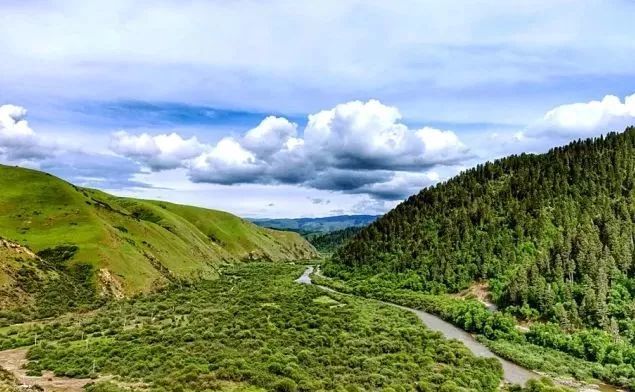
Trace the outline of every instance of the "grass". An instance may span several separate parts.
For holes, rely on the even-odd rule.
[[[34,372],[51,369],[55,374],[76,377],[90,377],[94,363],[96,373],[114,375],[126,383],[147,382],[150,391],[191,391],[228,390],[230,384],[239,390],[296,391],[358,391],[373,390],[396,391],[495,391],[502,379],[502,370],[497,360],[477,358],[459,342],[446,340],[439,334],[426,329],[413,314],[374,302],[336,294],[327,295],[317,287],[293,283],[304,267],[277,263],[247,263],[228,268],[219,280],[201,282],[194,287],[174,288],[111,304],[81,318],[11,328],[0,333],[0,349],[32,344],[37,333],[39,345],[30,349],[28,369]],[[117,391],[107,385],[93,391]]]

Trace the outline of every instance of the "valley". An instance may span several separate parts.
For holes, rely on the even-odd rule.
[[[326,293],[318,287],[294,282],[306,267],[275,263],[249,263],[226,270],[220,279],[185,288],[175,287],[164,291],[110,304],[94,313],[62,320],[4,328],[0,333],[0,349],[7,350],[28,346],[27,376],[53,372],[56,376],[86,379],[101,375],[85,388],[89,391],[123,391],[131,385],[145,385],[140,390],[251,390],[299,391],[306,390],[410,390],[416,384],[419,391],[453,390],[496,391],[502,379],[502,368],[496,359],[478,358],[460,342],[446,340],[438,333],[424,327],[413,313],[386,305],[335,293]]]
[[[635,1],[503,0],[404,1],[176,0],[129,1],[2,0],[0,8],[0,392],[635,392],[635,34],[632,29]]]
[[[96,190],[76,186],[42,172],[0,165],[0,212],[0,367],[3,371],[0,385],[10,391],[26,388],[96,392],[147,391],[508,391],[546,392],[627,390],[635,386],[633,335],[635,204],[635,128],[622,133],[573,143],[542,155],[514,156],[480,166],[413,196],[382,217],[342,217],[304,224],[331,224],[313,232],[276,231],[224,212],[157,201],[118,197]]]

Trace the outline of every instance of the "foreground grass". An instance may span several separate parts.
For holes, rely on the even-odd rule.
[[[264,263],[241,265],[223,275],[219,280],[202,283],[196,287],[173,289],[110,305],[78,322],[66,321],[60,323],[9,329],[0,335],[0,347],[9,348],[33,343],[37,334],[39,344],[29,350],[30,372],[53,370],[58,376],[87,377],[94,373],[114,375],[125,381],[146,383],[151,391],[193,391],[228,390],[228,382],[239,390],[312,391],[350,391],[373,390],[398,391],[495,391],[503,378],[500,365],[496,360],[476,358],[460,343],[443,339],[440,335],[425,328],[413,314],[387,306],[336,294],[326,294],[318,288],[294,283],[293,279],[301,274],[303,267]],[[114,385],[91,386],[92,391],[117,390]]]

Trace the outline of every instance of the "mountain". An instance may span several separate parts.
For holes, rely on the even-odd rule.
[[[316,257],[315,249],[298,234],[267,229],[225,212],[158,201],[116,197],[97,190],[78,187],[46,173],[27,169],[0,165],[0,278],[0,290],[15,294],[36,290],[32,282],[41,281],[39,288],[68,278],[77,287],[91,286],[105,294],[120,296],[149,291],[168,283],[201,277],[215,276],[220,265],[249,260],[288,261]],[[75,294],[92,295],[91,290],[82,294],[76,290],[67,296],[73,299]]]
[[[635,128],[631,127],[622,133],[611,133],[603,137],[576,141],[540,155],[522,154],[482,164],[438,185],[422,190],[363,230],[336,252],[324,273],[347,279],[357,278],[383,285],[433,293],[457,292],[483,281],[494,301],[504,309],[556,322],[564,328],[595,327],[628,337],[635,336],[635,325],[632,301],[635,296]]]
[[[314,218],[280,219],[265,218],[259,219],[252,219],[253,222],[260,226],[274,229],[294,231],[302,233],[323,233],[345,229],[351,227],[363,227],[375,221],[380,216],[374,215],[341,215],[337,216]]]

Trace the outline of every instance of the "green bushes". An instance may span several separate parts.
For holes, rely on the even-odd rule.
[[[488,311],[483,304],[473,300],[465,300],[445,295],[434,295],[408,290],[393,289],[385,286],[383,282],[371,279],[352,280],[346,283],[340,280],[313,276],[315,283],[330,287],[338,291],[382,300],[430,312],[455,325],[471,333],[477,334],[492,350],[501,356],[522,366],[558,375],[569,375],[581,380],[597,378],[612,384],[626,387],[635,386],[635,348],[623,338],[599,329],[584,329],[568,333],[555,323],[533,323],[527,333],[520,333],[516,328],[516,319],[508,312]],[[528,391],[551,391],[550,387],[533,385]]]
[[[230,271],[218,281],[204,282],[199,286],[174,289],[107,305],[90,316],[26,329],[14,329],[0,335],[0,348],[32,344],[36,333],[41,344],[29,350],[29,371],[52,370],[57,374],[78,377],[91,376],[93,364],[97,373],[117,375],[125,380],[147,382],[152,391],[208,391],[224,383],[245,383],[273,391],[358,390],[412,390],[417,383],[436,390],[449,387],[449,381],[463,391],[495,391],[503,375],[500,364],[494,360],[475,358],[461,343],[444,340],[421,325],[414,315],[376,303],[334,294],[339,306],[314,300],[325,294],[319,288],[293,283],[303,267],[270,264],[252,263]],[[95,385],[91,391],[109,391],[110,386]]]
[[[74,245],[61,245],[54,248],[48,248],[41,251],[36,254],[42,259],[44,263],[43,268],[50,268],[58,270],[63,270],[66,266],[65,262],[71,259],[76,253],[80,249]]]
[[[586,360],[603,364],[609,364],[618,365],[627,364],[635,367],[635,347],[623,340],[611,335],[605,331],[596,329],[586,329],[570,333],[563,332],[560,327],[554,324],[534,324],[526,335],[527,341],[541,346],[553,348]]]

